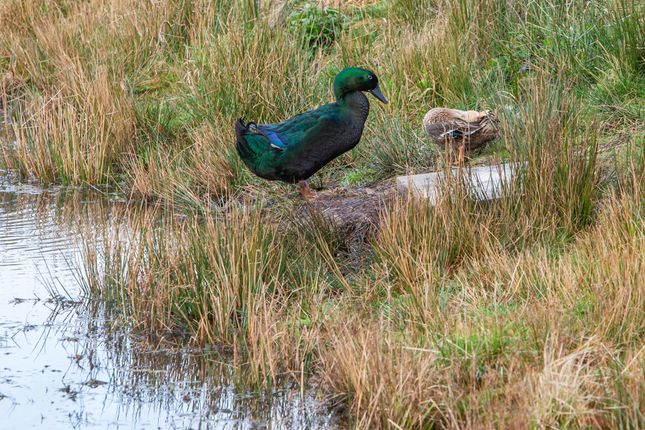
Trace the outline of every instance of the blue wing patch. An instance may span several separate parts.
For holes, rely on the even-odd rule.
[[[456,138],[461,137],[465,134],[460,130],[456,129],[445,132],[446,133],[441,134],[440,138],[441,137],[444,138],[448,137],[449,138]]]
[[[438,137],[443,138],[452,138],[454,139],[462,137],[468,137],[479,131],[483,127],[477,127],[479,128],[474,128],[467,131],[462,130],[458,128],[444,132]]]
[[[258,125],[257,127],[270,141],[272,147],[280,150],[284,150],[287,145],[283,142],[281,138],[276,132],[271,130],[271,129],[264,125]]]

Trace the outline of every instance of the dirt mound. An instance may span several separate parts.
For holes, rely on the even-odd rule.
[[[366,246],[371,235],[376,232],[382,211],[391,203],[397,192],[394,184],[389,182],[370,187],[336,188],[317,192],[315,200],[299,203],[295,210],[299,219],[307,220],[313,227],[324,228],[336,236],[343,243],[341,255],[346,261],[357,263],[365,257]]]

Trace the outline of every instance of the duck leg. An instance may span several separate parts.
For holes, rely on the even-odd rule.
[[[459,166],[463,166],[464,165],[465,157],[465,142],[462,140],[458,147],[458,153],[457,162]]]
[[[316,196],[309,186],[306,180],[302,180],[297,183],[299,190],[300,195],[306,200],[313,200]]]
[[[449,165],[457,167],[463,165],[465,156],[464,153],[464,144],[462,143],[453,142],[449,149],[447,157],[447,161]]]

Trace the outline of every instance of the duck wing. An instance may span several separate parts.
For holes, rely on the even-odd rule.
[[[287,135],[293,139],[280,157],[281,165],[286,174],[302,179],[308,178],[330,161],[353,147],[359,140],[352,138],[352,133],[340,116],[332,112],[327,112],[317,116],[306,130],[294,129]]]
[[[425,130],[428,135],[436,141],[442,142],[447,138],[456,138],[469,137],[480,131],[482,127],[479,122],[469,122],[458,120],[450,121],[435,123],[425,124]]]
[[[275,167],[275,160],[283,149],[274,141],[265,133],[260,131],[257,124],[250,122],[245,124],[242,119],[238,119],[235,125],[236,137],[237,138],[236,149],[240,157],[244,163],[252,172],[261,177],[267,179],[279,179]]]
[[[325,118],[334,115],[338,108],[336,103],[321,106],[317,109],[299,114],[289,119],[279,123],[273,124],[258,124],[257,126],[260,131],[266,135],[273,144],[281,149],[291,148],[300,144],[305,140],[307,135],[312,133],[325,122]]]
[[[439,145],[443,146],[446,140],[456,142],[463,142],[466,146],[467,151],[481,148],[498,136],[499,130],[494,119],[486,117],[482,121],[470,122],[459,120],[450,121],[425,125],[426,133]]]

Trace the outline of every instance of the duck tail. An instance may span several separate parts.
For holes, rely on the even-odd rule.
[[[236,135],[238,139],[238,141],[242,137],[245,131],[249,131],[247,126],[244,122],[243,118],[240,118],[236,121],[235,126]]]
[[[239,155],[244,161],[254,158],[255,154],[252,148],[249,144],[246,139],[246,135],[249,131],[248,126],[249,125],[244,123],[243,118],[239,118],[235,124],[236,140],[236,148]]]

